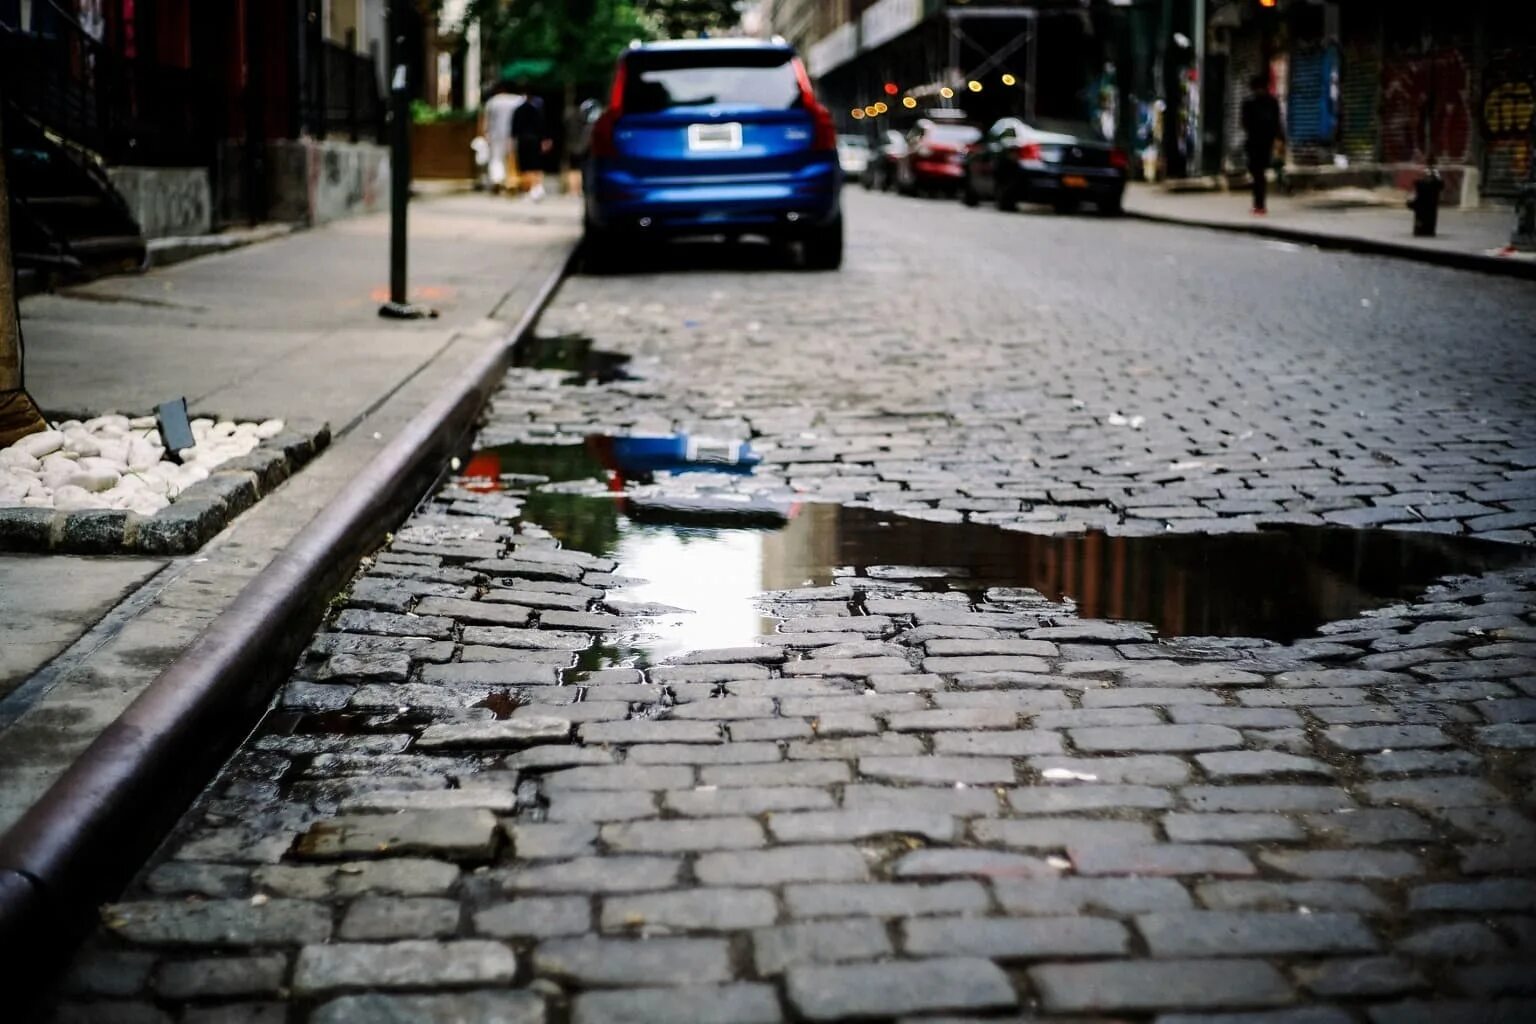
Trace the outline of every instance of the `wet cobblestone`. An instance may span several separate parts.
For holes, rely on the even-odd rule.
[[[1137,623],[1080,618],[1071,605],[1000,588],[935,597],[894,566],[865,566],[769,595],[761,646],[691,652],[659,666],[594,661],[646,618],[607,601],[623,561],[558,545],[537,516],[541,487],[531,477],[496,495],[450,483],[366,566],[285,687],[258,740],[233,759],[138,885],[112,906],[59,994],[55,1020],[494,1021],[950,1019],[1023,1012],[1035,1018],[1384,1024],[1529,1019],[1536,911],[1532,785],[1536,778],[1536,571],[1514,569],[1457,579],[1293,641],[1164,637]],[[1239,529],[1332,517],[1453,528],[1529,543],[1536,452],[1525,435],[1533,355],[1494,330],[1484,364],[1503,363],[1506,382],[1490,396],[1465,361],[1446,362],[1443,327],[1412,335],[1391,329],[1455,276],[1405,267],[1396,285],[1371,261],[1308,255],[1357,278],[1297,268],[1292,252],[1246,256],[1315,287],[1314,301],[1261,338],[1234,321],[1172,344],[1136,314],[1139,289],[1109,305],[1082,285],[955,278],[954,318],[917,330],[901,316],[934,306],[902,283],[917,258],[856,249],[841,279],[764,272],[727,294],[720,273],[676,273],[661,303],[650,278],[574,279],[545,327],[580,330],[634,359],[631,380],[564,388],[550,371],[516,370],[494,405],[484,439],[572,442],[595,430],[698,430],[752,438],[768,457],[757,478],[821,498],[918,515],[950,514],[1031,532]],[[1492,314],[1515,324],[1530,308],[1505,282],[1486,282]],[[1131,259],[1166,231],[1089,223],[1073,230],[1120,232]],[[1362,313],[1357,292],[1391,286],[1405,311]]]

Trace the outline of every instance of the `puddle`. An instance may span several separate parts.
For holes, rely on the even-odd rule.
[[[592,338],[572,334],[553,336],[535,336],[518,345],[513,354],[513,365],[524,368],[567,371],[570,375],[562,383],[574,385],[590,383],[599,384],[635,379],[625,369],[632,358],[628,355],[594,349]]]
[[[1482,573],[1529,562],[1532,554],[1509,545],[1428,534],[1291,526],[1249,534],[1115,538],[1096,531],[1076,536],[1037,536],[980,524],[950,524],[907,519],[876,510],[825,504],[796,505],[785,495],[755,490],[751,475],[699,472],[622,474],[599,439],[584,446],[511,446],[479,452],[472,461],[509,474],[538,474],[555,483],[526,486],[524,518],[573,548],[616,560],[618,576],[641,581],[609,592],[612,605],[660,605],[687,611],[637,614],[634,627],[581,654],[578,669],[657,663],[692,650],[745,646],[776,630],[777,619],[767,612],[774,591],[862,580],[857,589],[917,591],[946,595],[959,607],[989,599],[994,605],[1029,603],[1022,589],[1074,605],[1078,617],[1151,622],[1162,636],[1253,637],[1285,642],[1313,635],[1318,626],[1415,596],[1441,575]],[[714,523],[693,521],[685,505],[696,497]],[[763,527],[750,515],[731,517],[730,504],[763,510]]]

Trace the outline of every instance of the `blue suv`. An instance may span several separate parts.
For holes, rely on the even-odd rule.
[[[590,261],[606,262],[643,236],[758,235],[801,242],[808,267],[834,269],[842,260],[843,232],[839,193],[841,180],[835,128],[831,114],[817,99],[803,64],[788,44],[747,39],[721,39],[651,43],[633,46],[618,60],[608,105],[592,127],[585,170],[585,250]]]

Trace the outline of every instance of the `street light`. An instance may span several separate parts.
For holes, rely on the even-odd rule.
[[[983,88],[982,83],[976,80],[972,80],[967,83],[968,88],[972,93],[977,93],[981,92]]]
[[[916,99],[911,96],[905,96],[902,101],[903,106],[908,109],[912,109],[916,108],[918,104]]]
[[[1012,86],[1016,84],[1016,77],[1010,73],[1004,73],[1001,77],[1002,84],[1006,86]]]
[[[877,115],[882,115],[888,112],[889,108],[887,104],[883,102],[877,102],[874,106]]]
[[[940,88],[940,96],[945,99],[949,99],[953,98],[955,94],[953,89],[947,86]]]
[[[851,110],[851,115],[854,120],[862,120],[865,116],[865,111],[861,108],[856,107]]]
[[[884,84],[883,89],[886,95],[893,96],[897,95],[899,91],[899,88],[897,84],[893,82],[888,82]]]

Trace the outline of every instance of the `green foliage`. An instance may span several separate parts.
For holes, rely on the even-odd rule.
[[[440,110],[420,99],[411,101],[411,117],[414,124],[455,123],[478,120],[478,112],[473,110],[455,109]]]
[[[607,81],[616,57],[632,40],[695,35],[731,27],[737,20],[736,0],[471,0],[466,13],[466,21],[478,20],[482,28],[482,44],[487,68],[538,66],[541,61],[552,62],[548,73],[527,75],[536,86],[593,85]]]

